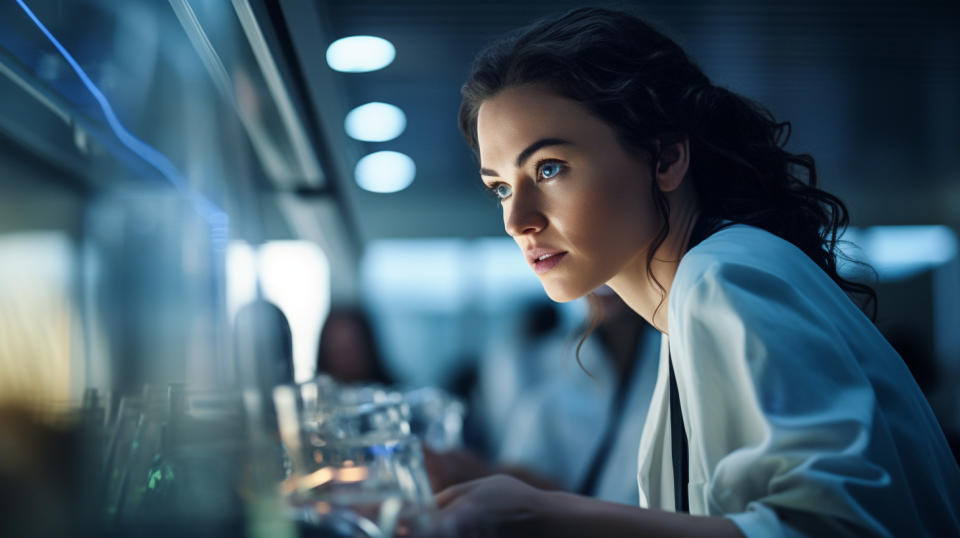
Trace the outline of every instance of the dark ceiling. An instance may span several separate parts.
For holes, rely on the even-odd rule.
[[[823,185],[848,202],[855,225],[943,223],[960,228],[960,6],[960,2],[706,2],[617,3],[639,13],[679,41],[715,82],[765,103],[779,119],[793,122],[792,151],[812,153],[818,162]],[[348,195],[350,209],[363,240],[387,237],[471,237],[503,234],[497,207],[480,191],[476,164],[455,127],[459,90],[474,54],[492,38],[542,16],[582,4],[560,1],[474,3],[449,1],[334,0],[317,4],[319,34],[312,50],[297,50],[303,70],[329,70],[322,58],[327,44],[336,38],[356,34],[378,35],[395,43],[397,59],[384,70],[363,74],[331,74],[343,98],[320,119],[335,130],[349,108],[371,101],[386,101],[404,109],[409,125],[399,139],[371,145],[333,136],[328,141],[333,152],[346,156],[350,167],[365,153],[387,148],[409,154],[418,165],[414,185],[398,194],[373,194],[360,191],[349,176],[338,178]],[[332,98],[313,87],[310,98],[320,104]]]

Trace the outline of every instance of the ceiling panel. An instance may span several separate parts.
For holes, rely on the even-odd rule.
[[[955,154],[960,142],[960,7],[956,2],[670,2],[618,3],[639,12],[674,37],[690,52],[714,81],[766,103],[779,119],[794,122],[791,150],[812,153],[818,160],[823,184],[849,202],[855,224],[898,223],[945,223],[960,227],[960,202],[949,198],[960,181],[960,161]],[[343,153],[358,157],[368,152],[387,149],[407,152],[418,163],[415,184],[401,193],[386,195],[360,192],[349,177],[338,178],[351,193],[363,238],[502,235],[503,231],[496,209],[481,192],[474,162],[455,125],[460,89],[474,54],[490,39],[544,15],[578,5],[573,2],[488,2],[335,0],[321,3],[328,40],[354,34],[373,34],[393,41],[398,56],[392,65],[374,73],[331,75],[343,91],[342,110],[323,121],[336,125],[351,107],[371,101],[387,101],[404,109],[409,120],[406,132],[391,142],[373,144],[344,140]]]

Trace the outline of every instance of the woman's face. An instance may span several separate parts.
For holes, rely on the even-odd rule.
[[[484,102],[479,109],[477,125],[482,181],[501,199],[505,229],[517,242],[551,298],[556,301],[568,301],[583,296],[611,279],[627,267],[645,263],[645,251],[661,225],[650,195],[652,178],[648,157],[642,153],[631,154],[620,145],[613,129],[579,103],[535,86],[520,86],[506,89]]]
[[[327,346],[326,360],[327,364],[323,365],[326,372],[336,380],[347,383],[354,383],[369,380],[373,374],[373,353],[363,331],[355,320],[350,317],[336,317],[328,321],[326,340],[323,345]]]

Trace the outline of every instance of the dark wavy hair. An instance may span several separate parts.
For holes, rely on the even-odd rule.
[[[534,83],[581,104],[614,129],[622,146],[629,151],[643,150],[650,155],[651,172],[655,174],[662,147],[688,139],[690,146],[690,174],[697,196],[702,218],[713,224],[723,221],[748,224],[768,231],[796,245],[854,299],[876,320],[877,293],[868,285],[847,280],[838,274],[837,257],[847,259],[839,249],[839,238],[850,222],[846,206],[836,197],[818,188],[813,157],[784,150],[790,135],[791,124],[777,121],[765,107],[713,83],[674,41],[630,13],[599,8],[578,8],[557,16],[542,19],[492,43],[476,57],[467,81],[460,90],[459,129],[478,158],[477,119],[480,105],[506,88]],[[661,305],[666,292],[650,269],[652,258],[669,233],[670,205],[654,181],[651,194],[663,222],[647,256],[648,275],[661,292]]]
[[[346,322],[353,325],[359,333],[360,340],[359,344],[365,347],[367,354],[365,358],[368,362],[368,377],[362,381],[374,382],[386,385],[392,385],[395,381],[387,368],[376,337],[373,324],[366,309],[358,306],[346,305],[338,305],[331,308],[321,329],[317,351],[315,370],[317,374],[323,373],[336,374],[329,369],[334,351],[331,347],[331,335],[335,329],[337,322]],[[361,360],[365,357],[352,357],[356,360]]]

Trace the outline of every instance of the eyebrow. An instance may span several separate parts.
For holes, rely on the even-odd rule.
[[[558,138],[544,138],[533,143],[518,154],[516,161],[516,167],[521,168],[529,157],[534,153],[544,147],[559,145],[573,145],[573,143],[567,140]],[[485,168],[480,168],[480,175],[499,177],[498,172]]]

